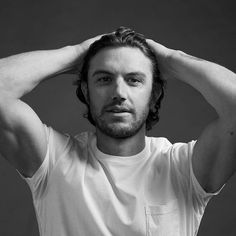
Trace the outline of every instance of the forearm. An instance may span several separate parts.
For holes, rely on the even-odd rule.
[[[0,92],[1,96],[8,96],[14,98],[19,98],[32,90],[42,81],[49,78],[54,76],[68,69],[74,65],[78,56],[79,52],[78,47],[72,46],[68,46],[59,49],[29,52],[16,55],[1,59],[0,62]]]
[[[214,63],[199,59],[188,55],[180,51],[174,51],[169,58],[169,63],[173,76],[178,79],[190,85],[199,91],[212,106],[214,107],[220,118],[225,119],[234,119],[236,122],[236,109],[235,111],[236,103],[236,75],[231,71],[221,66]]]

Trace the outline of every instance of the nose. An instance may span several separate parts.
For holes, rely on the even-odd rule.
[[[112,99],[114,100],[125,101],[127,98],[127,86],[125,82],[123,77],[119,77],[115,80],[114,85],[112,92]]]

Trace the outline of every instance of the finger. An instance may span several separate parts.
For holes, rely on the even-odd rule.
[[[154,41],[155,40],[147,39],[147,42],[150,47],[151,47],[155,54],[158,59],[161,60],[166,58],[170,55],[173,50],[168,48],[161,44]]]

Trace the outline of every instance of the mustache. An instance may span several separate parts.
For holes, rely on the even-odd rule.
[[[115,101],[112,102],[104,106],[102,110],[102,113],[104,113],[111,110],[116,109],[124,110],[130,112],[130,113],[134,113],[134,109],[128,105],[126,104],[121,104],[121,102]]]

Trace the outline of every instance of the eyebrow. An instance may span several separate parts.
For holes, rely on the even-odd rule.
[[[96,70],[92,75],[92,77],[99,74],[107,74],[111,75],[114,74],[110,72],[105,70]]]
[[[105,70],[96,70],[92,75],[93,78],[96,74],[97,75],[102,74],[113,75],[113,73],[109,71]],[[140,71],[134,71],[136,72],[131,72],[126,74],[126,75],[131,76],[139,76],[146,77],[145,73],[144,73]]]

